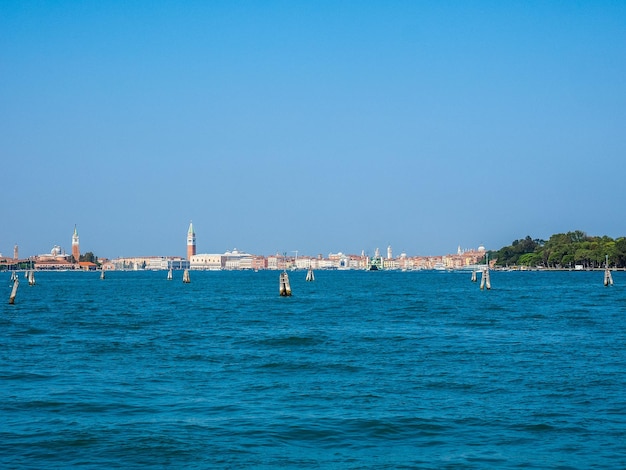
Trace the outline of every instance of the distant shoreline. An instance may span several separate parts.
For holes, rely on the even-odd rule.
[[[564,268],[523,268],[515,267],[511,268],[501,267],[489,267],[490,271],[499,272],[604,272],[606,268],[600,267],[584,269]],[[482,271],[481,266],[474,269],[468,268],[434,269],[429,268],[423,269],[380,269],[375,272],[400,272],[409,273],[422,272],[445,273],[466,273],[474,271]],[[102,269],[94,269],[90,270],[80,269],[58,269],[51,268],[47,269],[1,269],[0,273],[22,273],[33,271],[40,273],[46,272],[65,273],[63,272],[91,273],[100,272]],[[189,269],[193,272],[280,272],[284,269],[269,269],[265,268],[256,270],[252,269]],[[165,272],[169,269],[106,269],[107,272]],[[315,269],[315,271],[327,271],[358,272],[369,271],[368,269],[352,268],[354,269],[320,268]],[[626,272],[626,268],[619,268],[613,267],[608,269],[612,272]],[[288,269],[289,272],[305,272],[308,268],[297,268],[295,269]],[[173,271],[183,271],[186,269],[173,269]]]

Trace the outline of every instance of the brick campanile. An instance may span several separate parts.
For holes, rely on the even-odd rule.
[[[72,255],[75,261],[75,262],[79,262],[80,258],[79,237],[77,231],[76,225],[75,224],[74,234],[73,232],[72,241]]]
[[[190,223],[187,236],[187,259],[189,260],[192,256],[196,254],[196,238],[192,223],[191,221]]]

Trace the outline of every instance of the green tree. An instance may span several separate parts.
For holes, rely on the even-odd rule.
[[[567,254],[562,257],[561,262],[561,266],[564,267],[571,267],[576,264],[575,261],[575,256],[572,254]]]
[[[534,267],[540,265],[542,259],[540,253],[525,253],[519,257],[518,261],[519,265],[523,266]]]
[[[622,266],[620,267],[626,266],[626,238],[624,237],[616,239],[614,248],[615,248],[614,258],[613,260],[616,266]]]
[[[579,248],[575,253],[575,259],[577,263],[582,264],[586,267],[592,267],[593,251],[586,248]]]
[[[83,262],[91,262],[95,264],[100,264],[98,263],[98,259],[92,252],[88,252],[80,256],[80,261]]]
[[[552,268],[561,268],[570,267],[574,264],[581,264],[587,267],[597,268],[603,266],[608,255],[609,265],[617,267],[626,267],[626,237],[622,237],[615,240],[607,236],[588,236],[584,231],[576,230],[565,233],[554,234],[546,241],[529,237],[513,241],[512,244],[490,254],[490,259],[497,259],[496,264],[501,266],[522,265],[528,266],[537,265]]]
[[[496,252],[494,256],[497,260],[496,264],[503,266],[523,264],[519,262],[521,256],[530,253],[535,253],[539,246],[538,241],[534,240],[528,235],[526,238],[513,241],[511,245],[503,248]]]

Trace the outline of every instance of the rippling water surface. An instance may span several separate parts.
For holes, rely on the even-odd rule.
[[[8,305],[9,275],[5,273],[5,300],[0,310],[0,466],[4,468],[277,468],[626,468],[626,273],[614,272],[615,286],[604,288],[601,272],[492,272],[492,291],[480,291],[468,273],[408,272],[318,272],[315,282],[305,282],[305,272],[291,272],[292,298],[278,297],[278,272],[191,272],[191,284],[165,280],[166,272],[111,272],[104,281],[95,273],[38,273],[35,287],[21,281],[15,305]]]

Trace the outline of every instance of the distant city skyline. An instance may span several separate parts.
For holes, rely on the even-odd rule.
[[[395,251],[391,244],[384,247],[376,247],[370,251],[365,249],[352,251],[348,250],[333,250],[326,252],[305,252],[301,250],[285,250],[266,253],[244,250],[237,247],[229,248],[220,248],[208,250],[198,250],[195,230],[191,221],[186,231],[184,254],[176,254],[159,252],[153,253],[126,253],[125,255],[105,256],[90,249],[82,250],[80,243],[79,231],[77,225],[74,226],[71,237],[71,251],[66,250],[64,245],[55,243],[49,251],[45,250],[37,253],[26,254],[20,249],[19,244],[14,244],[12,257],[0,251],[0,258],[10,258],[23,260],[38,257],[47,257],[51,254],[54,256],[71,257],[78,261],[80,256],[86,253],[90,253],[101,259],[130,258],[177,258],[189,260],[195,255],[218,254],[222,255],[237,254],[245,254],[255,256],[268,257],[275,256],[291,258],[320,258],[331,257],[339,255],[375,257],[380,256],[387,259],[397,259],[403,257],[441,257],[459,255],[469,252],[497,251],[509,244],[491,248],[486,247],[482,244],[476,247],[459,244],[456,249],[438,253],[412,253],[405,250]],[[592,236],[597,236],[600,234],[586,234]],[[533,237],[534,240],[543,238],[541,237]],[[544,237],[545,241],[550,237]]]
[[[10,255],[17,242],[21,256],[46,252],[56,243],[69,252],[68,227],[78,226],[83,250],[105,257],[159,254],[185,256],[181,235],[192,219],[199,251],[213,252],[236,248],[252,253],[358,253],[393,246],[394,251],[427,256],[454,252],[458,246],[498,249],[522,237],[542,238],[572,230],[617,238],[626,232],[618,206],[626,197],[626,81],[626,3],[605,1],[555,2],[417,2],[315,3],[115,2],[8,2],[0,3],[0,155],[3,163],[0,252]]]
[[[331,254],[342,254],[353,255],[364,254],[368,256],[373,256],[378,252],[387,254],[386,258],[393,258],[393,245],[389,244],[382,247],[378,246],[371,249],[364,249],[352,251],[339,249],[326,252],[316,251],[310,253],[300,250],[287,250],[264,253],[241,250],[237,247],[198,251],[195,230],[191,221],[185,234],[184,254],[150,253],[140,253],[110,256],[100,254],[88,248],[84,248],[80,241],[78,225],[74,225],[70,238],[70,250],[66,249],[65,245],[61,243],[53,243],[50,249],[28,254],[21,248],[19,244],[15,244],[12,249],[13,257],[20,253],[19,259],[26,259],[36,256],[47,255],[51,253],[71,255],[77,260],[80,255],[90,252],[99,257],[108,259],[131,256],[140,257],[157,257],[161,256],[174,257],[178,256],[187,260],[197,253],[211,253],[220,254],[239,251],[261,256],[284,255],[290,257],[310,257],[325,256]],[[476,247],[469,247],[459,244],[455,249],[444,253],[421,254],[421,256],[439,256],[454,254],[466,251],[473,251],[486,249],[482,244]],[[418,253],[410,253],[405,250],[395,251],[395,257],[399,257],[403,254],[409,256],[420,256]],[[11,257],[0,251],[0,257]]]

